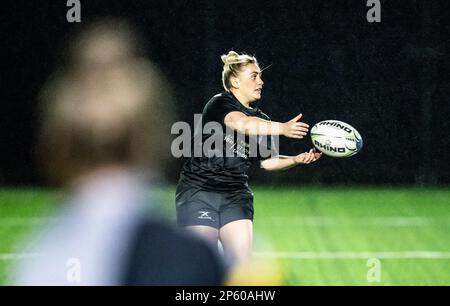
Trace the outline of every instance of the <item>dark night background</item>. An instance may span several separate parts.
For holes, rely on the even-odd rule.
[[[450,4],[449,0],[431,1],[403,1],[381,0],[381,23],[368,23],[366,0],[253,1],[119,1],[81,0],[82,24],[106,15],[126,17],[139,27],[147,44],[149,58],[158,64],[170,81],[176,93],[176,119],[193,122],[193,113],[201,113],[204,103],[213,95],[221,90],[221,55],[232,49],[256,55],[262,65],[274,64],[264,74],[265,87],[260,107],[275,121],[287,121],[302,111],[305,121],[311,125],[324,119],[337,119],[353,125],[362,134],[365,146],[360,154],[348,159],[323,158],[319,163],[278,173],[267,173],[255,168],[250,179],[254,183],[294,183],[415,184],[448,184],[450,180],[450,164],[447,154],[450,144],[449,129],[450,103]],[[53,1],[16,1],[4,4],[2,11],[2,56],[0,145],[0,185],[38,185],[46,183],[38,174],[33,149],[37,123],[36,109],[38,93],[47,78],[56,67],[59,47],[80,25],[66,21],[66,0]],[[295,154],[312,146],[309,140],[282,140],[282,154]],[[176,182],[183,160],[174,160],[167,172],[170,182]]]

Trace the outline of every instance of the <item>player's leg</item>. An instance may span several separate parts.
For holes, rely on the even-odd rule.
[[[176,201],[177,222],[179,226],[184,228],[194,233],[203,238],[217,250],[219,237],[219,230],[220,225],[218,212],[216,207],[212,203],[219,202],[214,198],[217,196],[212,193],[186,186],[181,185],[177,186]]]
[[[223,246],[225,257],[233,263],[241,262],[250,258],[252,252],[253,230],[253,224],[252,220],[246,219],[243,219],[230,222],[221,227],[219,231],[220,240]]]
[[[219,230],[215,228],[209,226],[201,225],[194,225],[190,226],[186,226],[185,228],[190,231],[200,236],[206,240],[212,247],[217,248],[218,246],[219,234]]]
[[[233,262],[238,262],[248,259],[251,255],[252,251],[253,229],[253,193],[249,190],[239,190],[239,191],[227,193],[222,202],[220,209],[220,221],[219,238],[222,244],[225,256],[229,260]]]

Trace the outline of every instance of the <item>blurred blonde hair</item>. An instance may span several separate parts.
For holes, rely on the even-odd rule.
[[[257,59],[253,56],[245,54],[239,54],[234,51],[229,51],[228,54],[220,56],[224,64],[222,74],[222,81],[224,89],[229,92],[232,86],[230,79],[232,77],[237,77],[242,68],[243,67],[249,64],[258,64]]]
[[[69,61],[68,65],[78,67],[83,66],[96,66],[107,65],[114,62],[119,62],[128,58],[135,57],[142,57],[144,53],[143,40],[140,33],[136,27],[124,20],[115,18],[105,18],[88,24],[84,27],[84,31],[75,34],[75,40],[71,35],[71,40],[67,42],[63,51],[66,59]]]

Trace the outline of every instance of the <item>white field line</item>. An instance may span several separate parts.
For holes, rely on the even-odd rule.
[[[450,259],[450,252],[426,251],[408,251],[386,252],[348,252],[344,251],[330,252],[312,252],[306,251],[304,252],[254,252],[254,256],[258,258],[283,259],[300,259],[298,260],[307,259],[367,259],[371,258],[384,259]]]
[[[16,260],[23,259],[30,259],[35,258],[41,256],[41,254],[35,253],[0,253],[0,261]]]
[[[354,216],[350,217],[332,216],[328,217],[320,216],[287,216],[285,217],[268,217],[260,218],[255,221],[255,224],[267,225],[300,226],[321,227],[344,226],[365,226],[388,227],[426,226],[447,224],[450,225],[450,221],[446,219],[437,217],[411,217],[397,216],[375,217]],[[0,227],[21,226],[44,225],[58,220],[58,218],[32,217],[31,218],[15,217],[0,217]]]
[[[41,225],[45,225],[55,221],[58,221],[58,218],[33,217],[26,218],[22,217],[7,217],[1,218],[0,216],[0,226],[6,227],[17,226],[26,226]]]
[[[344,251],[328,252],[317,252],[306,251],[302,252],[255,252],[253,254],[256,258],[277,259],[289,259],[306,260],[310,259],[314,260],[321,259],[338,259],[342,260],[351,259],[367,259],[371,258],[384,259],[441,259],[450,260],[450,252],[428,251],[408,251],[386,252],[348,252]],[[0,253],[0,261],[4,261],[36,258],[44,255],[36,253]]]
[[[339,226],[364,226],[387,227],[394,227],[429,226],[439,224],[450,224],[450,222],[441,218],[429,217],[409,217],[397,216],[375,217],[342,217],[338,216],[334,217],[314,216],[289,216],[285,217],[268,217],[255,220],[255,224],[269,225],[290,226],[328,227]]]

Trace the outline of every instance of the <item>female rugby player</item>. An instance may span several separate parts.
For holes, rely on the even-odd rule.
[[[248,143],[249,135],[253,135],[270,137],[280,135],[291,138],[301,139],[307,134],[309,126],[301,121],[302,113],[286,123],[270,121],[269,117],[252,104],[261,98],[263,84],[262,73],[255,57],[231,51],[221,57],[224,64],[222,75],[222,81],[225,91],[211,98],[204,108],[202,116],[203,123],[217,122],[223,131],[228,130],[247,136],[246,143],[238,142],[227,133],[222,134],[223,147],[234,148],[234,156],[224,155],[220,156],[212,155],[190,158],[183,167],[176,193],[177,224],[200,234],[217,246],[220,239],[226,259],[232,262],[240,261],[250,257],[252,248],[253,224],[253,194],[248,185],[247,169],[256,161],[260,161],[260,166],[266,170],[281,170],[302,164],[308,164],[318,160],[322,155],[312,149],[296,156],[275,156],[264,159],[260,156],[255,157],[251,156]],[[203,143],[215,133],[202,135]],[[234,142],[230,147],[230,138]]]

